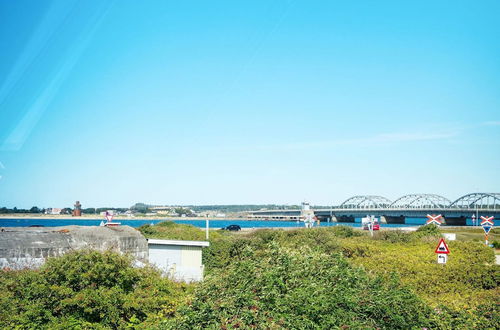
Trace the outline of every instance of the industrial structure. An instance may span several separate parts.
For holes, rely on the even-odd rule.
[[[74,209],[72,213],[72,216],[81,216],[82,212],[82,206],[79,201],[76,201],[74,205]]]
[[[391,223],[404,224],[407,218],[425,218],[427,214],[442,214],[447,225],[465,225],[474,213],[477,219],[479,215],[488,215],[500,219],[500,193],[469,193],[453,201],[442,196],[434,194],[409,194],[392,201],[382,196],[370,195],[362,195],[350,197],[339,205],[330,208],[314,209],[314,214],[322,221],[345,222],[355,222],[356,218],[362,218],[368,214],[381,217],[382,223]],[[300,220],[300,210],[288,210],[264,210],[247,212],[248,217],[256,219],[283,220]]]

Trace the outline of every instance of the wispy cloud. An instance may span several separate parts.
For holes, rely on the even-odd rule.
[[[485,121],[487,122],[483,122],[482,125],[483,126],[500,126],[500,121]]]
[[[296,150],[322,148],[332,148],[344,146],[365,146],[379,146],[411,142],[447,140],[457,136],[459,131],[449,131],[451,132],[433,133],[422,132],[408,133],[397,132],[393,133],[385,133],[369,136],[357,138],[338,139],[319,141],[305,142],[278,144],[256,146],[257,149],[268,150],[273,150],[277,149],[286,150]]]

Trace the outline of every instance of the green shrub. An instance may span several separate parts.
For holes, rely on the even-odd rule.
[[[429,225],[420,226],[414,233],[415,236],[418,237],[434,236],[438,237],[442,236],[438,226],[434,224],[427,224]]]
[[[154,225],[144,224],[137,229],[147,238],[165,239],[186,240],[206,240],[205,231],[197,227],[187,224],[179,224],[172,221],[164,221]],[[215,239],[225,234],[220,232],[221,231],[212,230],[210,232],[210,238]]]
[[[326,230],[330,232],[335,236],[345,238],[363,236],[363,234],[361,231],[357,230],[350,226],[341,225],[337,225],[337,226],[327,228]]]
[[[416,293],[433,306],[444,305],[454,309],[466,311],[471,314],[477,306],[494,296],[500,281],[499,275],[500,266],[494,264],[494,252],[480,243],[455,241],[449,242],[450,253],[447,265],[437,264],[434,251],[440,238],[435,238],[433,243],[429,243],[416,240],[409,243],[394,243],[388,244],[383,241],[343,242],[342,247],[346,255],[356,264],[361,266],[371,273],[388,278],[393,273],[399,274],[402,282],[412,288]]]
[[[414,236],[411,234],[398,229],[396,230],[386,230],[380,231],[374,235],[374,239],[377,239],[387,241],[392,243],[396,243],[401,242],[407,243],[413,240]]]
[[[427,327],[433,325],[427,320],[433,311],[413,293],[400,285],[396,277],[386,281],[368,276],[362,270],[352,267],[340,254],[328,255],[307,247],[296,249],[278,247],[278,243],[272,242],[263,250],[257,251],[248,245],[241,250],[241,256],[224,268],[210,274],[199,287],[191,304],[180,309],[177,318],[163,322],[163,328],[180,329],[229,328],[251,328],[324,329],[344,327],[361,328],[396,328]]]
[[[112,252],[78,251],[69,253],[59,258],[51,258],[40,270],[4,271],[0,272],[0,327],[5,328],[104,328],[123,328],[131,324],[138,324],[171,316],[188,295],[188,285],[178,284],[161,277],[159,273],[151,268],[134,268],[130,258]]]

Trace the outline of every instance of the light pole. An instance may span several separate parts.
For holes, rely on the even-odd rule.
[[[209,222],[208,213],[206,216],[206,239],[208,242],[209,238]]]
[[[479,225],[479,219],[478,210],[478,206],[476,202],[476,213],[477,225]]]

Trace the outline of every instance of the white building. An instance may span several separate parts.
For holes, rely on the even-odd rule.
[[[203,280],[204,266],[202,263],[202,247],[209,247],[209,242],[203,241],[168,240],[148,239],[149,261],[163,272],[167,276],[175,280],[190,282]]]
[[[55,215],[60,214],[61,214],[62,209],[60,208],[47,208],[45,212],[45,214]]]

